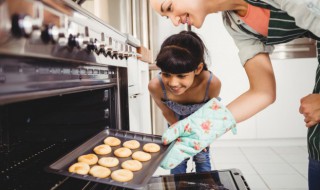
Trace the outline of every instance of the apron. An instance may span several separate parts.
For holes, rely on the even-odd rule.
[[[305,37],[315,39],[317,42],[317,56],[319,65],[316,72],[315,85],[313,92],[319,94],[320,92],[320,37],[315,36],[314,34],[307,30],[299,28],[295,23],[295,19],[287,14],[287,13],[279,9],[277,9],[266,3],[262,1],[258,0],[244,0],[251,5],[271,10],[270,11],[270,17],[268,33],[267,37],[257,34],[251,32],[242,26],[238,25],[240,29],[247,33],[256,37],[262,42],[267,45],[272,45],[284,43],[288,42],[294,39]],[[320,124],[318,124],[313,127],[308,128],[308,147],[309,157],[315,160],[320,161]]]

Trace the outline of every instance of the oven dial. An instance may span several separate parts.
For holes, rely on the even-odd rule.
[[[34,29],[35,30],[39,30],[41,27],[42,23],[42,19],[40,18],[32,18],[31,16],[22,14],[15,14],[13,15],[12,16],[12,26],[11,31],[14,36],[19,37],[30,37]]]
[[[13,35],[17,37],[24,37],[22,36],[29,37],[31,34],[33,29],[32,28],[32,19],[29,15],[15,14],[12,17],[12,26],[11,30]]]
[[[108,37],[108,39],[105,45],[104,50],[104,54],[106,57],[109,56],[112,58],[112,38],[110,37]]]
[[[69,34],[68,41],[68,46],[72,48],[77,47],[79,48],[81,46],[83,39],[80,35],[75,35]]]
[[[41,38],[43,41],[43,42],[47,43],[51,42],[53,43],[57,42],[57,41],[59,37],[59,32],[58,28],[54,25],[52,24],[48,24],[50,25],[45,25],[44,28],[41,33]]]
[[[118,53],[118,57],[122,60],[124,57],[124,44],[120,43],[119,52]]]
[[[97,39],[92,39],[92,37],[89,41],[83,42],[86,43],[87,47],[87,50],[90,51],[96,51],[97,49],[97,43],[98,45]]]

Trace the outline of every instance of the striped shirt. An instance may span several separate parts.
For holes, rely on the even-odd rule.
[[[313,93],[320,93],[320,27],[320,0],[303,0],[305,1],[297,0],[244,0],[249,3],[249,4],[270,10],[270,16],[268,32],[268,36],[261,35],[241,20],[237,14],[232,11],[227,11],[223,13],[223,18],[225,26],[227,30],[233,38],[239,50],[239,56],[242,64],[244,65],[248,59],[250,59],[259,53],[269,53],[273,51],[273,45],[288,42],[294,39],[305,37],[312,38],[317,40],[317,55],[319,63],[316,74],[316,81]],[[320,124],[318,124],[308,129],[308,149],[310,158],[320,161]],[[305,18],[303,22],[301,22],[301,18]],[[281,2],[281,9],[280,10],[280,4]]]

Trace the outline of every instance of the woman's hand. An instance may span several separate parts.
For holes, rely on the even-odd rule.
[[[174,141],[175,141],[173,146],[161,164],[161,167],[165,169],[171,169],[175,167],[181,163],[185,159],[193,156],[200,152],[207,147],[216,139],[230,130],[235,134],[236,132],[236,123],[230,111],[216,99],[213,98],[194,113],[186,118],[170,126],[164,133],[162,137],[162,142],[166,145]]]
[[[315,125],[320,122],[320,94],[310,94],[305,97],[304,97],[300,100],[301,104],[299,110],[300,113],[304,115],[305,119],[304,120],[306,124],[306,127],[311,127]]]

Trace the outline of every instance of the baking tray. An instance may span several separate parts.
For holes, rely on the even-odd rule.
[[[163,145],[161,140],[161,136],[157,135],[153,135],[120,130],[112,129],[105,129],[75,149],[56,161],[46,168],[46,171],[57,174],[95,182],[101,183],[133,189],[142,189],[148,182],[157,168],[158,168],[161,162],[172,147],[173,143],[168,146]],[[81,175],[69,172],[68,169],[72,164],[77,162],[78,157],[84,154],[94,153],[93,148],[98,145],[103,144],[104,139],[109,136],[113,136],[118,138],[121,140],[121,144],[118,146],[112,147],[112,152],[105,156],[114,156],[116,157],[113,153],[115,149],[121,147],[123,142],[134,139],[140,142],[140,148],[131,151],[134,152],[139,150],[141,151],[144,144],[152,142],[158,144],[160,147],[160,151],[156,153],[150,153],[152,157],[149,161],[143,162],[142,163],[143,166],[141,170],[134,172],[134,176],[132,180],[127,182],[119,182],[112,180],[110,176],[107,178],[97,178],[90,175]],[[131,155],[130,157],[126,158],[118,158],[120,162],[118,166],[110,168],[109,169],[113,171],[121,168],[121,163],[126,160],[132,159]],[[98,155],[96,155],[100,158],[104,156]]]

